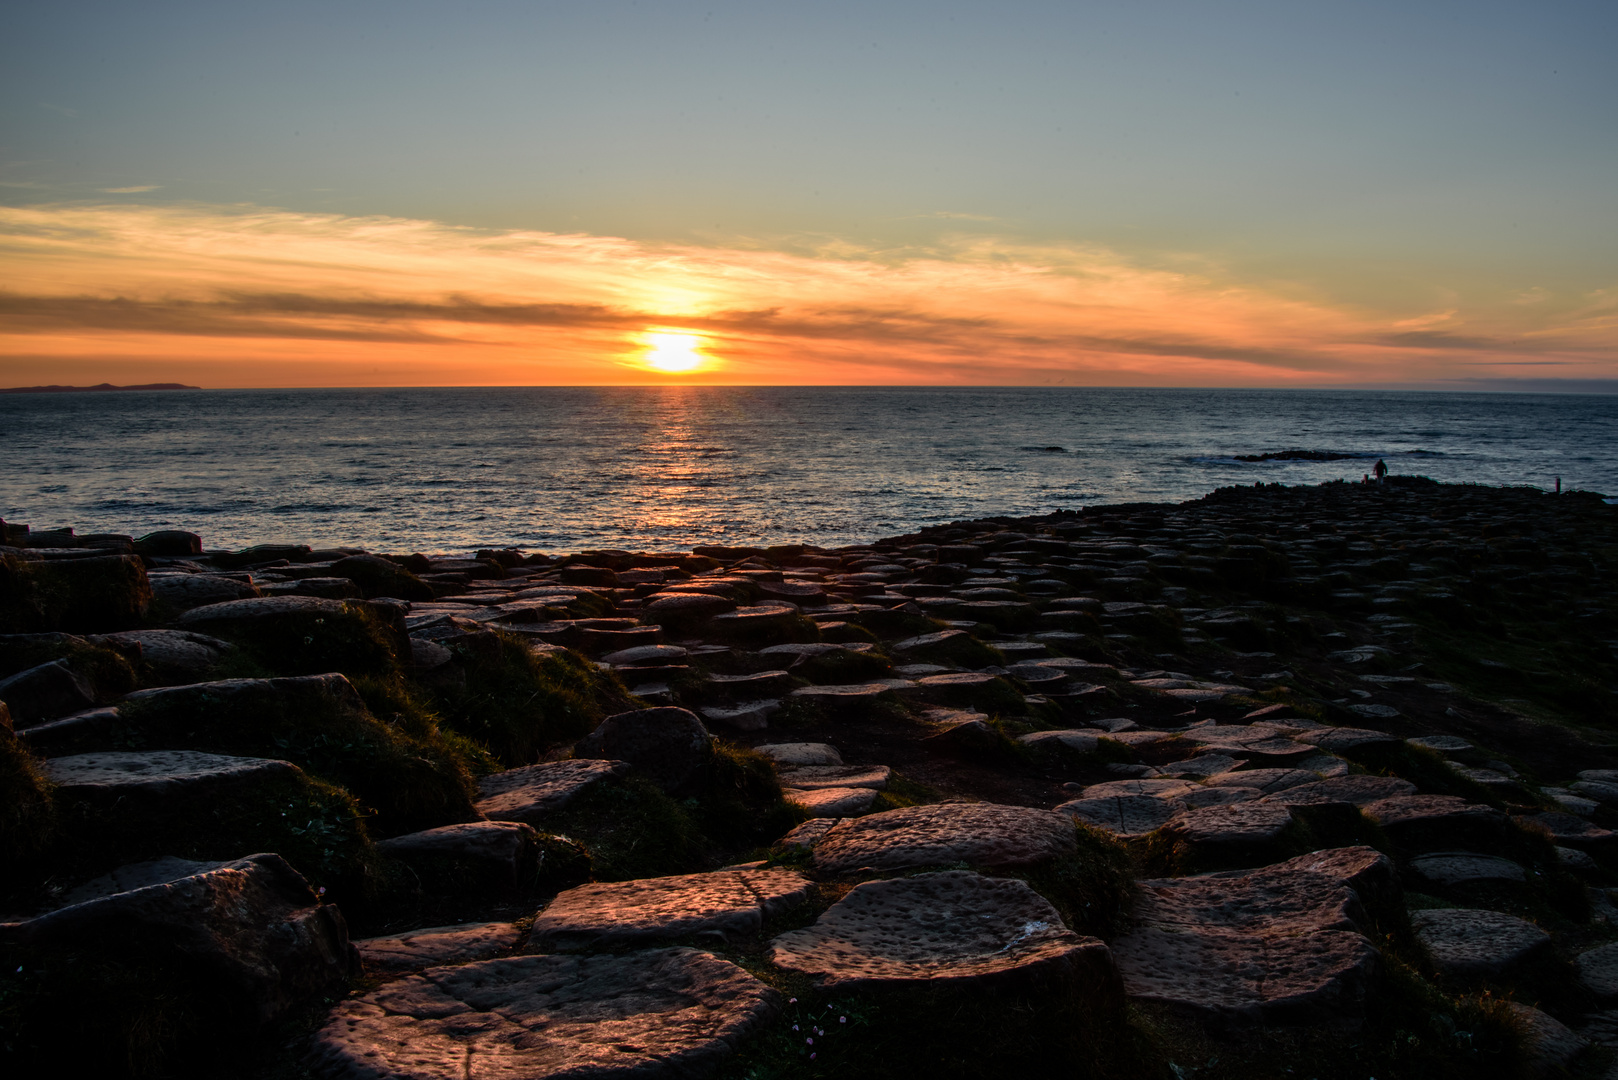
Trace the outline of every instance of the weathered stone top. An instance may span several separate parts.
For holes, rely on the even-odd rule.
[[[849,873],[866,868],[888,870],[962,863],[992,868],[1036,865],[1077,852],[1072,820],[1050,811],[986,803],[951,803],[901,808],[838,823],[821,838],[814,848],[815,867],[830,874]]]

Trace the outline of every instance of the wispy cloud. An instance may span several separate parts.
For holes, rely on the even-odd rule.
[[[1097,245],[1029,245],[975,233],[907,252],[866,250],[845,242],[815,244],[813,252],[640,243],[616,237],[474,230],[421,221],[293,213],[255,207],[74,205],[0,209],[0,265],[29,291],[0,294],[0,351],[33,366],[0,360],[23,381],[55,363],[85,370],[99,357],[117,357],[127,382],[131,364],[209,364],[212,385],[271,385],[311,381],[594,383],[645,381],[657,377],[637,363],[644,331],[659,326],[700,334],[715,365],[700,378],[733,382],[1269,385],[1436,380],[1453,377],[1469,365],[1560,365],[1582,379],[1618,376],[1618,291],[1479,312],[1459,306],[1415,317],[1290,296],[1234,278],[1206,259],[1180,258],[1173,269],[1144,264]]]
[[[159,190],[162,185],[138,185],[136,186],[105,188],[99,189],[101,193],[110,194],[127,194],[144,193]]]

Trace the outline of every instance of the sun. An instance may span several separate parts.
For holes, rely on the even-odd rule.
[[[648,368],[667,373],[685,373],[694,371],[701,367],[707,359],[697,351],[705,342],[700,335],[677,332],[652,332],[642,335],[648,349],[643,361]]]

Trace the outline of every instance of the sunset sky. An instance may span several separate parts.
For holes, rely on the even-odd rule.
[[[208,386],[722,383],[1529,387],[1599,388],[1618,374],[1618,6],[1609,2],[1354,2],[888,3],[100,3],[66,0],[0,12],[0,384],[182,381]]]

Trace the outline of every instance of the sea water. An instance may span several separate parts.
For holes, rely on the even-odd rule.
[[[403,389],[120,392],[0,395],[0,517],[42,528],[70,525],[84,532],[197,531],[210,548],[283,541],[431,552],[511,545],[528,550],[676,549],[704,543],[854,543],[946,521],[988,516],[1039,514],[1103,503],[1188,500],[1225,485],[1359,480],[1382,458],[1392,471],[1454,482],[1618,491],[1618,396],[1216,390],[949,388],[663,388]],[[1350,456],[1330,461],[1238,461],[1243,456],[1295,449]]]

